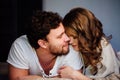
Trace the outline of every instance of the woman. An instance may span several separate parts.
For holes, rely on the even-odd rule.
[[[119,74],[120,68],[120,63],[117,59],[115,55],[115,53],[110,43],[109,44],[109,39],[107,38],[103,32],[103,29],[102,24],[95,16],[92,12],[86,9],[82,8],[75,8],[70,11],[70,12],[66,14],[63,20],[63,25],[65,26],[67,35],[70,37],[70,43],[74,49],[75,50],[80,52],[83,59],[84,64],[83,69],[83,73],[90,78],[106,77],[107,76],[113,73],[118,74]],[[74,78],[78,79],[76,80],[81,80],[82,77],[84,79],[82,80],[86,80],[89,79],[80,73],[67,66],[63,66],[65,67],[61,67],[61,68],[58,72],[60,73],[61,77]]]

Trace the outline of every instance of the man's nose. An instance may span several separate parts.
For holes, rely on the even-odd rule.
[[[70,39],[65,33],[66,38],[65,36],[65,41],[69,42],[70,40]]]
[[[72,44],[73,42],[74,41],[70,39],[69,44]]]
[[[71,37],[68,38],[70,39],[69,44],[73,44],[73,38]]]

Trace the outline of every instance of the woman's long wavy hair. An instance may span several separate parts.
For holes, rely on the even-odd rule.
[[[102,23],[96,18],[92,12],[86,9],[82,8],[76,8],[72,9],[68,14],[66,14],[63,20],[63,25],[65,26],[66,32],[68,35],[68,36],[72,34],[76,34],[77,37],[78,35],[79,45],[79,51],[82,53],[84,61],[85,61],[85,66],[88,67],[86,66],[91,65],[93,68],[93,74],[96,70],[97,72],[97,68],[96,66],[99,61],[100,63],[101,57],[102,48],[101,45],[101,40],[102,36],[105,36],[103,32]],[[75,33],[70,33],[73,32],[74,29]]]

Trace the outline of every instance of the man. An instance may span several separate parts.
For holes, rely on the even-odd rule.
[[[76,70],[80,70],[82,66],[81,64],[81,60],[79,56],[79,53],[74,52],[71,48],[70,51],[69,51],[69,47],[68,45],[69,39],[67,35],[65,34],[65,30],[62,24],[62,20],[60,16],[56,13],[43,11],[44,12],[38,11],[36,11],[29,22],[28,27],[26,33],[26,35],[24,35],[15,40],[11,47],[8,57],[7,63],[8,61],[9,65],[9,72],[10,80],[33,80],[40,79],[44,77],[57,77],[59,76],[57,72],[60,67],[66,65],[73,67]],[[69,54],[67,53],[69,52]]]

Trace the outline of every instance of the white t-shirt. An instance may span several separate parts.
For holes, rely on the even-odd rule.
[[[68,54],[67,55],[59,56],[58,56],[54,65],[53,69],[50,70],[50,74],[48,75],[45,74],[42,67],[41,66],[39,62],[38,58],[34,49],[35,48],[32,48],[28,42],[28,40],[26,36],[27,35],[24,35],[15,40],[11,47],[8,57],[7,62],[17,68],[25,69],[29,69],[31,75],[39,75],[47,77],[50,77],[58,75],[57,72],[57,71],[61,66],[66,65],[73,67],[75,70],[79,70],[81,69],[83,65],[81,61],[81,59],[78,52],[74,51],[72,47],[70,45],[70,50]]]
[[[98,69],[98,71],[96,75],[92,75],[90,72],[90,67],[86,68],[86,73],[85,74],[90,77],[93,78],[105,77],[113,73],[118,74],[120,74],[120,62],[116,56],[116,54],[110,43],[107,42],[105,38],[102,38],[101,42],[102,48],[102,52],[101,56],[102,58],[101,62],[103,65],[102,66],[99,64],[97,65]]]

